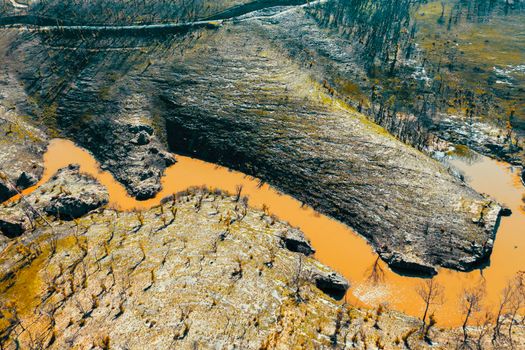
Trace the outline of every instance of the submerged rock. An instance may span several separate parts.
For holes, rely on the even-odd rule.
[[[506,207],[502,207],[501,212],[500,210],[500,215],[506,217],[511,216],[512,214],[512,210],[510,208]]]

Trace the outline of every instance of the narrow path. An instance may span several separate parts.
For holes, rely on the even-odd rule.
[[[24,15],[0,18],[0,26],[18,27],[34,29],[39,31],[84,32],[114,32],[167,31],[184,31],[195,28],[212,27],[216,27],[227,21],[243,21],[261,18],[270,18],[304,7],[326,2],[327,0],[310,1],[306,0],[281,0],[263,1],[259,0],[247,4],[234,7],[202,20],[179,23],[161,23],[141,24],[119,25],[73,25],[61,23],[62,19],[54,19],[32,15]],[[264,12],[272,9],[276,10],[265,14]]]
[[[28,6],[23,4],[21,4],[17,2],[14,0],[9,0],[12,6],[19,9],[23,9],[28,8]]]

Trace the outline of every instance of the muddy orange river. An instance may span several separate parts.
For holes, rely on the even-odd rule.
[[[189,157],[177,156],[177,163],[169,168],[162,179],[163,190],[153,200],[137,201],[129,196],[123,186],[107,171],[101,171],[97,162],[91,154],[67,140],[55,139],[50,144],[48,150],[44,156],[45,170],[42,180],[35,186],[23,191],[27,194],[46,181],[60,168],[72,164],[79,164],[83,172],[91,174],[108,189],[110,196],[110,206],[121,210],[144,209],[157,205],[166,196],[193,186],[205,185],[212,188],[219,188],[233,193],[237,185],[243,185],[243,194],[248,196],[250,205],[256,207],[268,206],[271,213],[301,229],[311,241],[316,251],[316,258],[345,276],[352,283],[346,299],[352,304],[374,307],[384,302],[390,308],[415,316],[421,316],[423,305],[415,290],[422,280],[417,278],[402,276],[392,272],[381,260],[375,265],[377,256],[365,240],[345,225],[319,213],[308,207],[302,207],[300,202],[266,185],[259,187],[259,181],[242,173]],[[461,323],[459,297],[463,289],[478,284],[483,278],[487,288],[485,300],[487,308],[496,307],[501,291],[509,279],[517,272],[525,269],[525,213],[521,208],[524,189],[520,182],[517,169],[513,169],[507,165],[481,156],[477,161],[451,160],[452,164],[462,171],[473,188],[480,192],[488,194],[512,210],[512,216],[502,218],[489,267],[468,273],[442,269],[435,278],[445,287],[444,303],[435,307],[435,314],[440,326],[457,326]]]

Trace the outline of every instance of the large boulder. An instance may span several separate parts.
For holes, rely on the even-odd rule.
[[[291,228],[281,233],[281,242],[284,247],[289,250],[295,252],[301,253],[307,256],[315,254],[315,249],[311,245],[310,241],[306,238],[302,232],[296,229]]]
[[[100,196],[96,193],[82,192],[77,195],[67,195],[52,199],[44,208],[44,211],[48,214],[64,220],[71,220],[82,216],[89,212],[102,206],[107,203],[107,199]]]
[[[11,218],[13,219],[5,218],[0,218],[0,231],[5,237],[10,238],[14,238],[18,237],[23,234],[25,230],[24,223],[24,219],[20,218]]]

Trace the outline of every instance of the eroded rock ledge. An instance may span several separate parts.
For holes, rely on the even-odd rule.
[[[78,165],[72,165],[58,171],[48,182],[29,195],[0,205],[0,233],[9,238],[15,238],[33,229],[38,225],[46,222],[45,216],[51,216],[57,219],[66,220],[71,220],[79,218],[91,211],[107,204],[109,198],[107,190],[91,177],[80,173]]]

